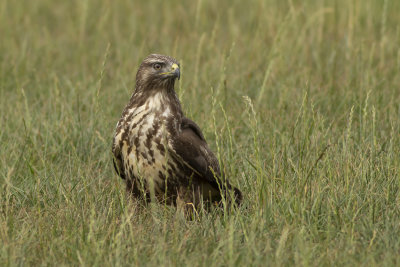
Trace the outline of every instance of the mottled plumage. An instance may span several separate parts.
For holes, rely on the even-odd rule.
[[[117,172],[126,182],[128,190],[135,196],[149,198],[153,196],[170,204],[191,203],[196,206],[200,203],[201,199],[208,201],[220,201],[223,194],[230,203],[233,197],[236,203],[240,203],[242,195],[238,189],[231,186],[227,180],[220,178],[220,170],[218,161],[208,146],[200,129],[192,120],[184,117],[181,106],[174,89],[175,80],[180,77],[179,63],[173,58],[162,55],[153,54],[144,59],[140,66],[136,76],[136,88],[117,125],[113,141],[114,166]]]

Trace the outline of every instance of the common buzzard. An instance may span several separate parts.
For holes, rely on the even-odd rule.
[[[180,77],[180,65],[176,60],[168,56],[156,54],[150,54],[141,64],[136,75],[136,86],[129,102],[125,108],[117,125],[113,141],[112,151],[114,156],[114,167],[119,176],[126,181],[127,189],[136,197],[147,199],[156,198],[170,204],[180,206],[188,204],[198,207],[202,200],[208,203],[220,203],[223,197],[230,203],[240,204],[242,197],[240,190],[231,186],[227,179],[222,179],[218,160],[208,146],[202,132],[197,124],[183,115],[180,102],[174,90],[175,79]]]

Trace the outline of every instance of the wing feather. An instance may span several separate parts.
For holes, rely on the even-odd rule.
[[[199,178],[208,183],[217,190],[221,188],[223,192],[232,189],[232,187],[226,179],[222,183],[219,164],[218,160],[208,146],[202,133],[201,130],[197,124],[188,118],[182,118],[181,133],[173,139],[173,148],[176,154],[188,165],[192,168],[194,172],[198,174]],[[233,188],[236,200],[239,204],[243,196],[237,188]]]

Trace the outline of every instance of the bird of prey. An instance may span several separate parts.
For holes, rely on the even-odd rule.
[[[242,196],[240,190],[232,186],[227,179],[222,179],[218,160],[208,146],[202,132],[197,124],[184,116],[180,102],[174,90],[175,80],[180,78],[180,65],[176,60],[168,56],[156,54],[151,54],[143,60],[136,74],[136,87],[117,124],[113,141],[112,149],[115,170],[121,178],[125,179],[128,191],[138,198],[151,200],[156,199],[164,201],[168,204],[179,206],[191,205],[197,208],[202,201],[209,203],[220,203],[223,198],[229,203],[241,204]]]

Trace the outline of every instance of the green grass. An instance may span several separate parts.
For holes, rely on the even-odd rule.
[[[394,0],[317,0],[187,1],[122,1],[100,0],[53,1],[49,0],[27,1],[0,0],[0,266],[30,265],[219,266],[334,265],[338,266],[371,265],[395,266],[400,264],[400,3]],[[115,125],[134,88],[136,70],[142,59],[153,51],[174,56],[182,63],[182,78],[177,87],[186,114],[199,124],[213,150],[217,153],[227,177],[244,192],[244,205],[228,214],[215,212],[201,213],[196,220],[188,221],[173,208],[155,204],[140,210],[126,195],[123,181],[117,177],[112,166],[111,143]]]

